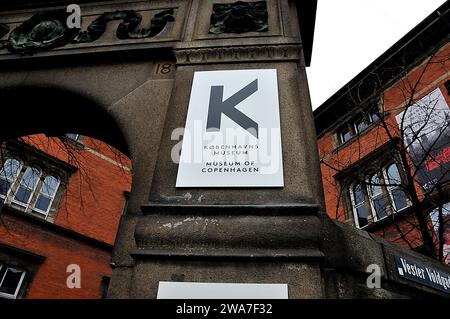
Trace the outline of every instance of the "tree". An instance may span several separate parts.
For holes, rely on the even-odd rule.
[[[345,103],[350,112],[359,114],[352,124],[356,136],[335,151],[321,149],[321,165],[335,172],[335,176],[339,181],[327,177],[327,182],[336,185],[338,192],[334,218],[342,220],[345,213],[343,208],[347,193],[351,198],[346,207],[365,202],[375,214],[386,212],[389,205],[392,212],[396,212],[396,200],[400,201],[403,193],[408,206],[408,218],[399,218],[400,214],[392,213],[382,217],[391,221],[398,235],[398,239],[412,248],[418,247],[417,234],[426,254],[442,261],[445,259],[444,248],[446,229],[450,220],[446,218],[446,204],[449,200],[450,162],[450,112],[448,106],[439,91],[428,92],[437,85],[431,83],[444,82],[442,78],[438,82],[434,75],[446,74],[448,79],[449,57],[448,49],[436,50],[418,65],[378,69],[373,71],[368,78],[363,79],[347,87]],[[368,170],[358,171],[358,163],[366,161]],[[398,175],[393,167],[385,168],[386,162],[394,162],[398,169]],[[344,124],[343,139],[351,135]],[[433,208],[436,216],[430,218],[430,212]],[[373,153],[378,153],[378,159],[374,159]],[[384,227],[380,235],[386,236]],[[355,198],[362,194],[365,198]]]

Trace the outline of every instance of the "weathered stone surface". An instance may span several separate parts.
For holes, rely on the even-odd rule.
[[[312,259],[319,260],[324,256],[319,249],[320,240],[320,219],[316,216],[319,207],[315,205],[304,205],[261,206],[251,205],[247,206],[191,205],[150,205],[145,208],[145,216],[140,219],[135,231],[135,236],[137,247],[131,254],[136,258],[172,258],[247,259]]]
[[[269,205],[279,203],[321,203],[322,199],[316,181],[318,168],[318,158],[315,144],[304,139],[314,133],[306,131],[312,127],[302,125],[308,114],[304,109],[309,106],[298,106],[299,97],[298,76],[306,76],[302,73],[299,75],[296,63],[291,62],[279,63],[258,63],[199,65],[178,66],[174,84],[174,92],[168,111],[152,187],[150,194],[150,203],[171,203],[203,205],[208,204],[264,204]],[[170,139],[172,132],[175,128],[184,127],[193,75],[195,71],[216,70],[253,69],[270,68],[277,69],[279,85],[280,105],[280,118],[282,134],[283,160],[285,184],[284,188],[248,188],[244,190],[237,188],[202,189],[194,188],[176,189],[175,185],[178,165],[171,161],[171,150],[179,141]]]
[[[288,262],[284,263],[258,262],[223,261],[219,262],[203,261],[184,261],[160,260],[158,261],[150,261],[140,262],[136,265],[134,275],[134,284],[131,295],[132,298],[156,298],[158,285],[158,281],[180,281],[180,279],[186,282],[223,282],[236,283],[241,282],[264,283],[287,283],[289,298],[322,298],[322,293],[321,286],[316,284],[321,281],[320,269],[317,264],[305,262]]]

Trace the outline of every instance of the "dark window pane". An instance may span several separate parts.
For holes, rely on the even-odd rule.
[[[396,210],[398,211],[408,206],[407,198],[405,193],[402,189],[398,188],[396,188],[392,190],[392,196],[394,200]]]
[[[72,133],[68,133],[67,132],[66,137],[72,140],[77,141],[79,136],[78,134]]]
[[[19,285],[21,277],[22,277],[23,271],[16,269],[9,267],[11,268],[7,268],[0,287],[0,292],[3,293],[11,295],[15,295],[15,293]]]
[[[376,122],[380,120],[380,116],[378,112],[374,112],[370,114],[370,117],[372,122]]]
[[[12,159],[7,159],[4,164],[3,167],[3,169],[1,173],[2,177],[4,177],[10,180],[15,180],[16,177],[19,169],[20,167],[20,163],[18,160]]]
[[[41,188],[40,192],[51,197],[53,197],[56,192],[57,187],[59,182],[58,179],[52,176],[47,176],[44,181]]]
[[[35,168],[33,168],[27,167],[27,168],[22,178],[21,184],[26,187],[31,189],[35,189],[34,188],[37,183],[39,179],[40,175],[39,171]]]
[[[358,204],[364,201],[365,200],[363,191],[362,184],[357,184],[354,188],[354,192],[353,190],[354,196],[354,200],[355,204]]]
[[[373,175],[370,179],[370,183],[369,188],[370,188],[371,196],[376,196],[381,194],[382,193],[382,189],[380,185],[381,184],[379,179],[377,175]]]
[[[18,202],[19,201],[23,203],[28,203],[29,197],[30,199],[31,191],[27,189],[26,189],[23,187],[19,187],[16,193],[15,198]]]
[[[9,189],[10,185],[10,184],[7,180],[3,179],[0,178],[0,195],[6,196],[7,193]]]
[[[348,141],[352,137],[351,132],[347,129],[343,130],[342,130],[340,134],[341,138],[341,142],[344,143]]]
[[[358,217],[358,223],[359,227],[363,227],[368,224],[368,208],[365,206],[367,205],[363,205],[357,208],[356,209]]]
[[[387,172],[389,183],[389,184],[400,184],[401,182],[401,180],[399,172],[397,167],[396,164],[393,164],[388,167]],[[393,185],[389,185],[391,186]]]
[[[50,198],[45,197],[41,195],[40,195],[37,200],[34,207],[42,211],[44,211],[46,212],[50,204]]]
[[[360,133],[364,131],[368,126],[368,125],[364,119],[362,119],[355,122],[355,128],[358,134],[359,133]]]
[[[381,219],[387,216],[386,211],[386,204],[385,200],[383,196],[380,196],[375,199],[373,199],[373,203],[376,214],[378,219]]]

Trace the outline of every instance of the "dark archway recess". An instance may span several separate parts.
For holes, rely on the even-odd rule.
[[[60,88],[35,86],[31,87],[18,86],[14,87],[0,88],[0,109],[1,113],[0,128],[0,141],[3,141],[37,133],[44,133],[49,136],[62,136],[66,133],[73,132],[95,138],[111,145],[130,158],[130,152],[123,134],[115,119],[94,101],[81,95]]]

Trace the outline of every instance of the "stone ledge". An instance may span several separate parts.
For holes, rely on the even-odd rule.
[[[210,260],[236,260],[252,260],[256,261],[278,259],[281,261],[285,260],[294,261],[315,261],[323,259],[324,255],[321,251],[313,249],[282,250],[278,251],[259,249],[251,251],[247,250],[242,251],[236,250],[216,250],[204,249],[191,252],[182,250],[166,249],[137,249],[131,252],[131,256],[136,259],[155,259],[159,260],[170,259],[182,259],[201,260],[205,259]]]
[[[313,215],[317,216],[320,212],[320,205],[307,203],[303,204],[295,203],[280,204],[274,205],[251,204],[245,205],[237,205],[233,204],[229,205],[216,205],[212,204],[196,205],[161,203],[156,203],[152,202],[141,206],[141,209],[144,215],[156,214],[173,215],[187,215],[191,214],[206,215],[219,215],[223,214],[230,215],[275,216],[287,216],[291,215],[295,216],[302,215]]]
[[[265,61],[269,62],[280,61],[301,61],[302,57],[302,46],[299,44],[281,44],[277,45],[248,45],[221,47],[202,48],[180,49],[174,49],[177,65],[201,64],[224,63],[249,62],[261,62]]]
[[[135,230],[135,238],[137,249],[133,251],[134,256],[158,256],[169,255],[182,257],[215,256],[243,256],[251,258],[254,256],[270,258],[281,257],[307,257],[322,258],[324,254],[319,250],[321,229],[320,220],[317,215],[319,211],[319,205],[282,205],[276,206],[254,205],[181,205],[160,204],[143,207],[144,215],[138,221]]]

